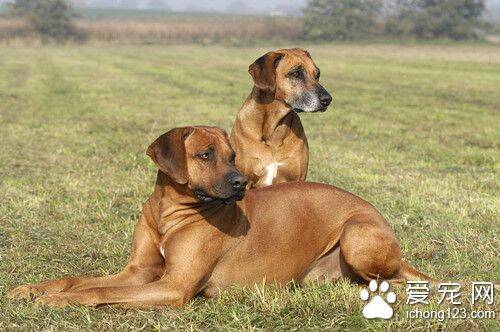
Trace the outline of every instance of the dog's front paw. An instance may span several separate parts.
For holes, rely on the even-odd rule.
[[[68,294],[64,293],[58,293],[54,294],[49,294],[38,297],[35,301],[36,304],[46,305],[51,307],[62,308],[70,305],[75,303]]]
[[[6,296],[11,299],[22,299],[31,300],[43,294],[45,292],[34,285],[22,285],[8,292],[7,292]]]
[[[82,305],[95,306],[96,304],[92,299],[92,297],[87,294],[76,292],[68,292],[64,293],[57,293],[44,295],[36,299],[35,303],[49,306],[54,307],[61,308],[72,305]]]

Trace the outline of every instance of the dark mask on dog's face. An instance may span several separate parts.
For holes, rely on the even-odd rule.
[[[243,198],[245,192],[246,178],[234,167],[234,153],[231,147],[226,132],[216,127],[186,127],[173,129],[161,136],[150,145],[147,152],[159,169],[177,183],[188,187],[190,191],[199,201],[207,203],[216,202],[223,202],[227,204]]]
[[[325,111],[332,101],[332,97],[323,87],[319,82],[320,74],[319,68],[315,65],[308,52],[304,50],[296,48],[297,49],[286,49],[268,53],[256,60],[249,68],[249,72],[253,78],[255,86],[260,89],[274,92],[274,98],[287,104],[296,112],[321,112]]]

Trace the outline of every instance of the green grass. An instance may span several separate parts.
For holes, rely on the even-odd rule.
[[[156,170],[145,154],[149,142],[172,127],[193,124],[217,125],[230,130],[235,114],[252,86],[246,68],[265,49],[183,46],[113,46],[47,47],[4,47],[0,53],[0,318],[0,329],[56,330],[61,329],[230,329],[234,330],[277,329],[399,330],[404,329],[499,330],[498,320],[407,320],[404,288],[397,288],[396,316],[387,322],[362,319],[358,288],[345,282],[305,287],[234,289],[215,300],[197,299],[184,308],[153,311],[76,307],[61,310],[35,306],[31,303],[9,301],[2,295],[14,286],[64,275],[97,275],[117,272],[127,259],[132,231],[143,203],[152,191]],[[500,47],[484,45],[460,46],[337,45],[308,48],[322,71],[322,82],[334,95],[334,105],[326,113],[301,116],[311,149],[309,179],[338,185],[372,202],[387,217],[396,231],[407,262],[442,280],[464,281],[500,281],[499,238]],[[439,298],[434,287],[429,308],[447,309],[437,304]],[[484,307],[498,312],[498,304]],[[468,303],[469,293],[464,291],[463,300]]]

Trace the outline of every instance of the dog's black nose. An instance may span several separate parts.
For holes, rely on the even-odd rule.
[[[238,190],[240,189],[244,189],[247,184],[247,180],[245,176],[239,173],[232,173],[229,177],[229,182],[233,188]]]
[[[327,92],[325,91],[319,95],[319,99],[322,106],[326,107],[330,104],[332,100],[332,96]]]

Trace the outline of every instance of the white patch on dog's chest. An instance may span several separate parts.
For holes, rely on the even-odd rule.
[[[265,171],[265,175],[263,183],[265,185],[272,185],[274,178],[276,178],[278,170],[278,167],[283,165],[285,163],[283,163],[274,162],[269,164],[264,167]]]

